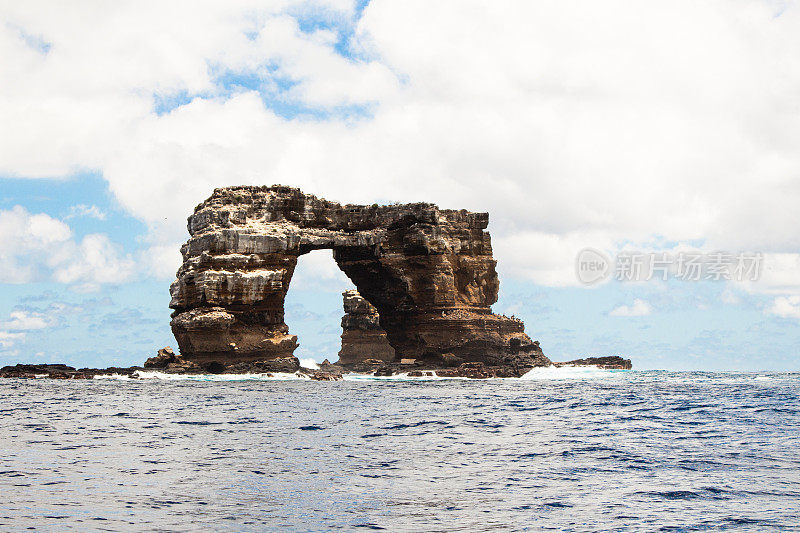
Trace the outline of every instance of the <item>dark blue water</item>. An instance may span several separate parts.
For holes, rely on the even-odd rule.
[[[189,381],[111,381],[0,380],[0,530],[39,529],[53,531],[85,530],[238,531],[288,530],[309,531],[373,529],[422,532],[432,531],[547,530],[579,531],[800,530],[800,374],[723,374],[627,372],[554,380],[340,382],[274,381],[205,382]]]

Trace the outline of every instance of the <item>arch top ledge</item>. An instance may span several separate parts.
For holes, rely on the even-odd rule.
[[[491,306],[497,299],[499,284],[488,231],[488,214],[439,208],[431,203],[353,205],[328,201],[287,186],[235,186],[215,189],[209,198],[197,206],[188,220],[189,240],[181,249],[183,262],[171,287],[172,328],[184,358],[225,363],[291,356],[298,343],[284,322],[284,300],[299,256],[317,249],[332,249],[336,263],[353,282],[361,295],[379,311],[380,324],[398,357],[435,361],[444,358],[530,367],[547,360],[525,333],[521,322],[491,313]]]

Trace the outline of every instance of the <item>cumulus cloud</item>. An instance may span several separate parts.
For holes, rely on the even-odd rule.
[[[318,250],[300,257],[291,282],[291,290],[329,291],[340,292],[344,290],[355,288],[352,283],[336,264],[329,250]]]
[[[779,297],[774,299],[772,306],[769,309],[769,313],[780,317],[800,319],[800,296],[796,295],[791,296]]]
[[[640,299],[635,299],[631,305],[622,305],[612,310],[609,314],[610,316],[629,317],[633,317],[646,316],[652,314],[652,306],[647,302]]]
[[[198,3],[118,2],[90,10],[79,4],[7,3],[0,12],[0,69],[1,173],[25,177],[61,176],[86,168],[100,170],[120,204],[149,225],[154,275],[173,276],[179,258],[173,251],[185,237],[185,215],[217,185],[287,183],[332,199],[353,202],[429,200],[445,206],[488,211],[501,269],[544,285],[574,285],[574,255],[585,246],[606,250],[653,241],[698,243],[700,248],[796,255],[800,164],[800,7],[769,2],[671,0],[646,2],[616,0],[577,2],[395,2],[372,0],[361,13],[349,2],[313,4],[324,21],[309,30],[301,23],[308,3]],[[761,286],[794,291],[800,284],[800,269],[784,268]],[[87,270],[111,266],[94,264],[62,271],[62,279],[85,278]],[[176,107],[157,110],[164,100]],[[95,240],[86,247],[109,245]]]
[[[45,214],[32,214],[19,205],[9,210],[0,210],[0,269],[3,273],[5,283],[26,283],[34,281],[51,280],[71,285],[82,290],[92,290],[103,284],[124,282],[130,279],[135,271],[133,259],[123,253],[120,247],[111,242],[105,234],[90,234],[77,241],[68,225]]]
[[[16,333],[4,331],[0,331],[0,347],[4,349],[10,349],[17,342],[25,338],[25,333]]]
[[[104,221],[107,217],[106,213],[95,205],[78,204],[71,207],[69,213],[65,218],[66,219],[81,217],[87,217],[96,219],[102,221]]]
[[[11,312],[7,321],[0,322],[0,328],[6,329],[14,331],[43,329],[47,327],[51,324],[51,320],[46,316],[40,313],[21,310]]]
[[[749,292],[758,292],[768,294],[783,294],[800,295],[800,253],[765,253],[763,259],[757,281],[739,284],[743,289]]]

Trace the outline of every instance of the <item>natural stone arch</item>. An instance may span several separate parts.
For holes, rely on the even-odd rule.
[[[317,249],[332,249],[336,263],[352,281],[361,295],[379,311],[380,322],[398,358],[411,358],[430,362],[475,361],[528,368],[547,359],[525,333],[522,321],[493,314],[490,307],[497,299],[499,285],[487,227],[489,214],[445,209],[425,203],[382,206],[343,205],[302,193],[299,189],[281,186],[264,187],[242,186],[217,189],[188,219],[190,239],[181,249],[184,261],[171,288],[173,315],[171,325],[183,356],[201,363],[251,361],[291,356],[298,343],[284,322],[284,300],[299,256]]]

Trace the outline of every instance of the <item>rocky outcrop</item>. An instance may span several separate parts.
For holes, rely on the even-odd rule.
[[[156,356],[147,359],[143,365],[145,369],[152,370],[170,370],[188,372],[200,371],[203,370],[198,364],[192,361],[188,361],[181,357],[176,355],[170,346],[158,350]]]
[[[342,328],[341,347],[337,364],[345,366],[362,362],[368,359],[375,359],[380,361],[389,362],[395,359],[395,351],[390,344],[387,336],[379,322],[379,314],[375,308],[355,290],[343,292],[343,302],[344,314],[341,324]]]
[[[198,205],[188,220],[190,239],[182,248],[183,263],[171,288],[172,328],[184,358],[201,364],[242,362],[290,357],[298,343],[284,322],[284,301],[299,256],[317,249],[332,249],[335,261],[379,315],[379,323],[395,353],[395,360],[407,359],[441,366],[441,361],[457,366],[466,362],[482,362],[489,366],[506,366],[519,375],[533,366],[550,364],[548,360],[526,334],[521,321],[491,313],[491,306],[497,299],[499,283],[487,228],[489,215],[461,210],[445,210],[427,203],[382,206],[343,205],[306,194],[295,188],[242,186],[216,189],[210,198]]]
[[[310,379],[314,381],[342,381],[343,377],[341,373],[337,373],[317,371],[310,374]]]
[[[141,371],[143,367],[110,367],[102,369],[92,368],[77,368],[64,364],[17,364],[13,366],[7,366],[0,368],[0,378],[27,378],[72,379],[91,379],[98,375],[113,375],[134,376],[136,372]]]
[[[294,357],[282,357],[259,361],[242,361],[234,362],[220,369],[218,373],[293,373],[300,370],[300,364],[298,358]]]
[[[565,362],[559,362],[553,363],[556,367],[569,366],[588,366],[603,369],[615,369],[628,370],[632,369],[632,361],[629,359],[625,359],[619,356],[607,356],[603,357],[591,357]]]

